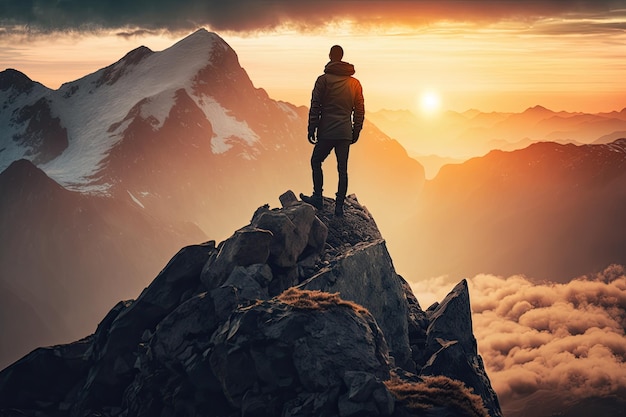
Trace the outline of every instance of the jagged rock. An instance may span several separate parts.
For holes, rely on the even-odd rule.
[[[483,402],[491,417],[501,417],[497,398],[489,382],[473,336],[467,285],[463,280],[443,301],[424,312],[406,281],[396,273],[382,236],[369,212],[352,195],[345,200],[343,218],[332,215],[334,201],[327,198],[324,210],[317,211],[290,192],[281,195],[282,210],[259,207],[248,224],[216,247],[214,242],[182,248],[136,300],[120,302],[106,315],[92,336],[74,344],[37,350],[0,373],[0,415],[134,417],[208,417],[269,416],[311,417],[390,416],[431,415],[484,416]],[[424,399],[423,392],[436,389],[437,399]],[[447,397],[459,399],[450,406],[440,400]],[[40,383],[54,376],[55,385]],[[465,401],[474,404],[470,407],[458,406]]]
[[[125,387],[131,382],[134,375],[135,352],[145,330],[153,331],[159,322],[179,305],[183,296],[191,289],[198,287],[200,271],[215,249],[213,242],[201,245],[189,246],[178,252],[153,281],[140,295],[137,300],[119,312],[108,328],[102,328],[95,338],[103,344],[94,344],[90,354],[94,363],[79,395],[77,408],[82,410],[87,409],[98,408],[104,404],[116,404],[120,402]]]
[[[237,408],[249,408],[254,404],[264,404],[261,410],[255,410],[255,415],[282,415],[282,404],[296,397],[296,392],[316,393],[333,392],[345,385],[344,380],[348,371],[358,371],[369,375],[371,379],[386,380],[389,376],[389,367],[387,347],[381,333],[372,316],[361,307],[327,293],[302,291],[293,289],[276,298],[237,312],[214,334],[215,347],[211,356],[212,369],[217,376],[231,405]],[[335,408],[337,399],[330,395],[325,399],[332,403],[324,407]],[[352,400],[362,403],[368,401],[370,397],[356,395]]]
[[[419,375],[443,375],[463,382],[482,398],[485,406],[492,417],[501,416],[500,406],[486,373],[482,358],[478,355],[476,339],[473,335],[469,292],[466,280],[462,280],[429,315],[430,321],[426,335],[426,347],[425,352],[429,359],[421,370]]]
[[[2,371],[0,382],[0,415],[4,416],[3,409],[12,408],[26,410],[38,409],[44,411],[55,411],[55,407],[64,404],[69,394],[76,388],[76,384],[85,376],[91,364],[85,358],[85,353],[91,345],[91,339],[87,338],[70,344],[43,348],[39,348]]]
[[[339,398],[338,409],[339,407],[339,415],[343,417],[356,416],[391,416],[395,407],[394,399],[382,381],[370,373],[359,371],[347,371],[344,376],[344,382],[347,388],[347,392]]]
[[[216,313],[219,319],[224,320],[237,308],[247,305],[255,300],[263,300],[269,298],[268,286],[272,279],[272,272],[268,265],[264,264],[257,264],[246,267],[236,266],[233,270],[224,284],[215,289],[211,290],[211,296],[214,300],[216,306]]]
[[[268,230],[272,232],[273,237],[270,248],[270,263],[281,268],[286,268],[294,266],[309,242],[309,235],[315,216],[315,211],[309,204],[293,204],[280,210],[262,210],[257,212],[252,220],[251,225],[260,229]]]
[[[386,336],[393,357],[398,366],[412,370],[416,370],[412,362],[408,336],[407,303],[402,282],[395,272],[383,239],[370,243],[365,243],[356,245],[334,260],[333,264],[323,269],[316,275],[304,282],[300,287],[305,289],[339,293],[343,299],[354,301],[368,309],[374,317]],[[371,263],[371,259],[377,259],[375,263]]]
[[[235,234],[219,245],[219,252],[212,257],[203,267],[200,279],[203,285],[209,290],[219,287],[225,281],[236,266],[246,266],[266,263],[270,253],[270,245],[273,237],[270,231],[255,228],[247,226],[235,232]]]

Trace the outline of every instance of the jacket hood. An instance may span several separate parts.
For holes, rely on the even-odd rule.
[[[326,64],[324,69],[324,73],[345,76],[350,76],[356,73],[355,72],[354,65],[343,61],[331,61]]]

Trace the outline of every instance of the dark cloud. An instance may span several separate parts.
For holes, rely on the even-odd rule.
[[[91,0],[0,0],[0,27],[42,32],[66,30],[122,29],[127,27],[154,30],[166,30],[173,31],[194,29],[200,26],[207,26],[214,30],[251,31],[271,29],[285,23],[312,29],[333,21],[347,18],[364,25],[394,22],[415,24],[426,23],[441,19],[467,21],[509,19],[538,19],[547,16],[602,15],[623,7],[623,1],[580,1],[478,0],[406,1],[332,0]]]
[[[549,283],[537,284],[522,276],[505,278],[481,274],[468,281],[472,306],[474,331],[492,383],[508,416],[530,415],[528,407],[531,398],[544,400],[543,409],[562,410],[568,404],[590,398],[602,398],[621,396],[626,392],[626,270],[623,266],[611,266],[597,276],[577,279],[565,284]],[[412,284],[419,301],[421,293],[442,297],[451,285],[437,279]],[[524,403],[524,409],[515,411],[515,404]]]

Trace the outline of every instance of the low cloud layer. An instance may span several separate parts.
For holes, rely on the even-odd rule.
[[[502,19],[533,20],[552,16],[583,17],[605,16],[620,9],[621,2],[606,0],[566,2],[558,0],[545,1],[491,0],[445,0],[441,1],[423,0],[402,1],[350,0],[341,1],[279,0],[260,1],[253,0],[134,0],[126,2],[94,0],[0,0],[0,34],[25,28],[31,31],[83,30],[132,28],[169,30],[173,31],[194,29],[200,26],[207,26],[214,30],[250,31],[271,29],[287,23],[303,28],[313,29],[335,20],[349,19],[355,23],[376,25],[393,23],[428,24],[435,20],[482,21],[494,21]],[[587,25],[593,25],[593,20],[587,20]]]
[[[626,268],[619,266],[612,266],[596,276],[577,279],[565,284],[535,283],[524,277],[516,276],[506,278],[487,275],[480,275],[468,280],[473,313],[474,331],[492,383],[505,409],[521,399],[530,398],[537,393],[550,393],[550,400],[555,408],[586,398],[616,396],[624,396],[626,388]],[[423,294],[427,299],[442,299],[451,286],[439,278],[411,285],[421,303]]]

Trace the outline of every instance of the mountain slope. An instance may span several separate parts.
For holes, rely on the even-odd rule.
[[[437,155],[441,157],[451,157],[466,160],[471,157],[482,156],[492,150],[511,151],[524,148],[535,142],[550,141],[561,143],[588,144],[604,138],[601,143],[611,142],[624,136],[626,129],[626,110],[595,114],[585,113],[556,112],[541,106],[534,106],[520,113],[512,113],[468,111],[463,113],[449,111],[435,116],[427,117],[414,114],[408,111],[397,111],[383,110],[367,114],[369,118],[386,134],[398,140],[407,150],[409,154],[421,162],[423,157],[429,155]],[[440,167],[445,164],[441,163],[429,169],[428,176],[433,178]]]
[[[479,273],[492,273],[507,276],[520,273],[537,278],[564,282],[574,277],[601,270],[612,263],[626,263],[624,248],[626,244],[620,223],[626,208],[626,140],[621,139],[607,145],[563,145],[552,143],[538,143],[521,150],[511,152],[493,151],[484,157],[472,159],[462,164],[444,166],[436,178],[426,183],[418,208],[418,214],[405,226],[415,234],[405,241],[405,251],[398,258],[402,267],[419,254],[421,262],[407,270],[416,278],[444,275],[457,276],[473,276]]]
[[[0,256],[0,284],[9,289],[14,301],[2,304],[1,313],[4,321],[21,317],[9,327],[4,327],[0,363],[5,364],[38,345],[65,342],[94,329],[96,318],[109,309],[115,299],[126,298],[145,286],[147,279],[159,269],[178,246],[194,236],[198,239],[203,235],[196,227],[175,227],[156,220],[135,205],[101,196],[86,195],[66,190],[27,160],[18,160],[0,174],[0,193],[3,197],[0,214],[0,234],[2,238]]]

